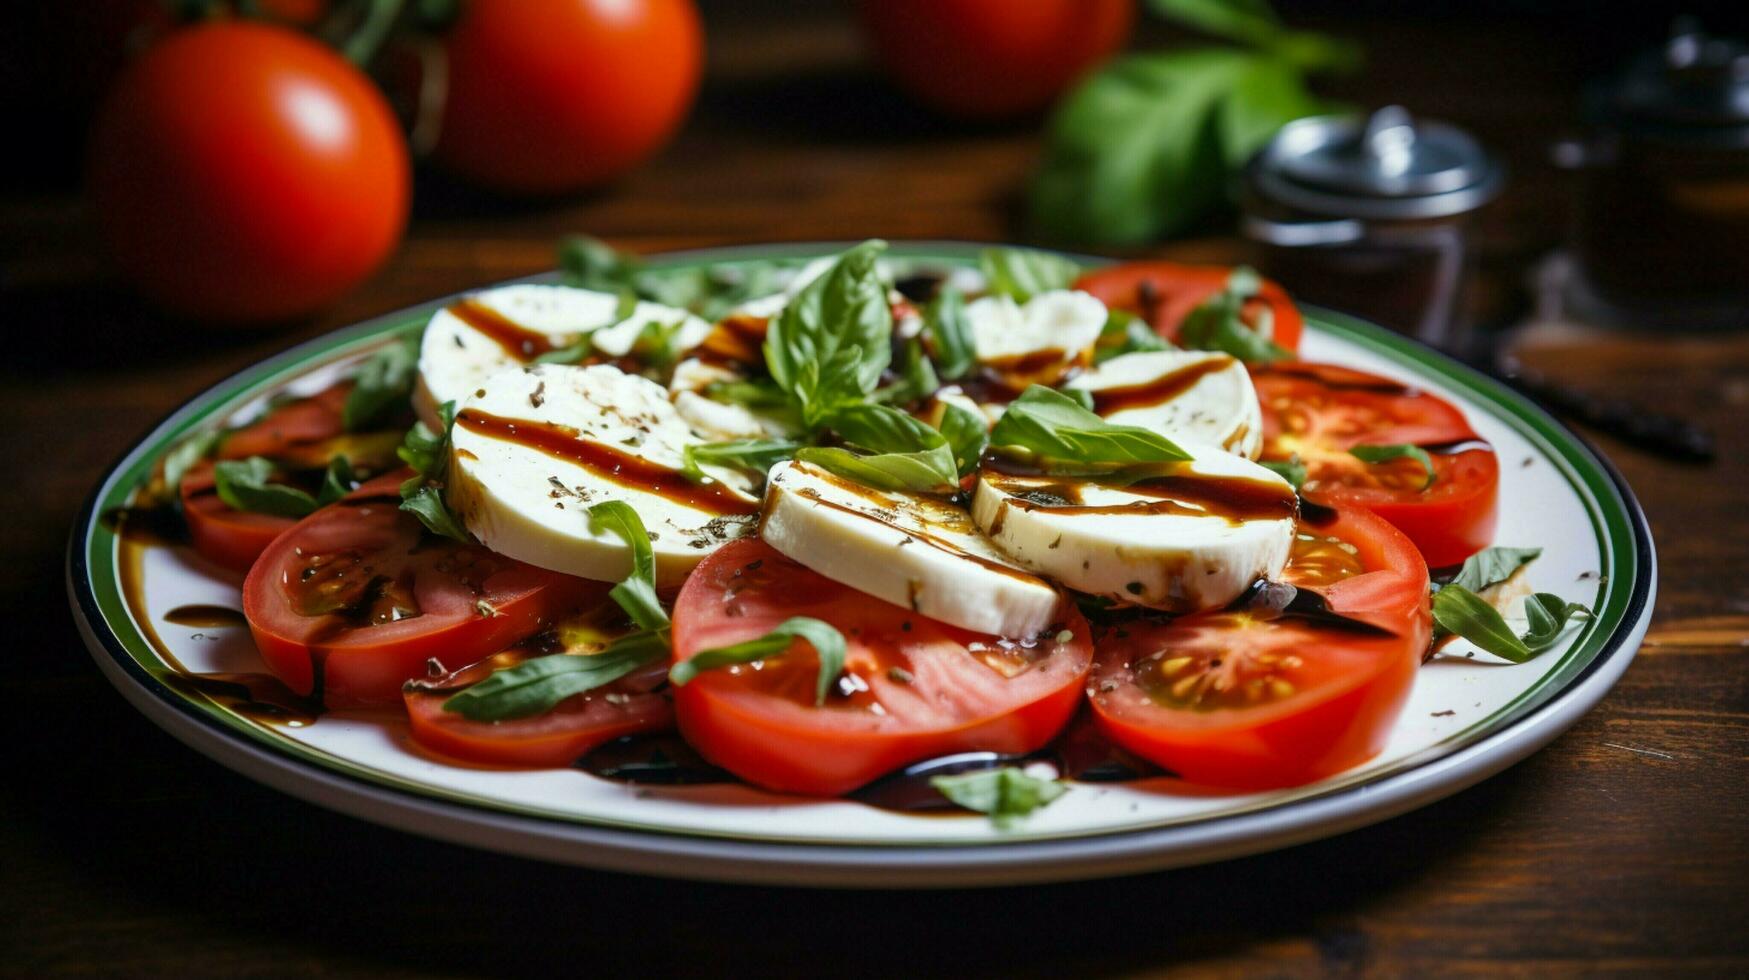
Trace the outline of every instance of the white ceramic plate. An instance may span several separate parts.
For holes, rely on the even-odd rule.
[[[1498,543],[1542,546],[1545,554],[1530,570],[1533,586],[1591,606],[1598,614],[1556,649],[1523,666],[1445,655],[1424,667],[1386,751],[1365,766],[1313,785],[1280,792],[1232,795],[1181,792],[1169,778],[1117,784],[1080,784],[1015,830],[997,831],[986,820],[912,816],[849,802],[785,798],[738,785],[651,787],[605,781],[578,770],[511,772],[452,766],[413,749],[400,725],[380,719],[331,715],[305,727],[262,723],[165,679],[175,671],[262,670],[245,628],[176,625],[164,613],[189,603],[237,607],[239,577],[212,567],[186,549],[126,544],[104,524],[103,514],[128,503],[158,457],[189,429],[251,414],[275,391],[315,391],[363,354],[422,326],[441,300],[317,339],[254,367],[202,393],[158,425],[117,463],[94,493],[75,527],[68,559],[69,590],[82,633],[103,672],[136,707],[173,735],[229,767],[295,796],[379,823],[473,846],[600,868],[712,879],[842,886],[960,886],[1094,877],[1151,870],[1251,853],[1338,833],[1418,807],[1485,778],[1540,748],[1597,702],[1624,670],[1645,632],[1655,588],[1655,557],[1645,520],[1622,478],[1579,438],[1513,392],[1409,340],[1346,317],[1310,309],[1302,356],[1378,372],[1430,390],[1460,405],[1502,461]],[[738,248],[661,257],[652,264],[674,266],[830,254],[834,245]],[[918,244],[893,248],[894,258],[936,268],[967,264],[977,253],[970,245]]]

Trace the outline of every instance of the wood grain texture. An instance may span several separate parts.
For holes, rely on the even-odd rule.
[[[11,706],[3,717],[7,762],[0,797],[0,975],[267,975],[689,974],[890,976],[1725,975],[1749,973],[1749,493],[1749,340],[1581,335],[1540,339],[1529,357],[1553,372],[1706,421],[1720,437],[1721,461],[1707,468],[1676,466],[1599,439],[1646,505],[1663,569],[1653,634],[1616,691],[1565,736],[1521,765],[1443,803],[1336,839],[1213,866],[1106,882],[986,892],[821,894],[673,882],[555,868],[418,839],[325,812],[265,789],[210,763],[146,723],[99,677],[74,633],[60,583],[65,534],[78,505],[111,461],[157,417],[210,383],[299,339],[440,294],[549,267],[553,237],[581,229],[640,250],[782,240],[882,237],[992,240],[1016,237],[1015,197],[1039,149],[1033,125],[967,131],[932,120],[896,99],[860,64],[855,39],[838,20],[752,24],[714,19],[711,78],[684,136],[658,160],[606,192],[533,207],[485,200],[432,175],[421,175],[419,213],[405,247],[376,279],[322,318],[273,334],[210,334],[139,310],[96,259],[85,214],[71,192],[12,193],[0,202],[6,357],[0,365],[0,453],[11,469],[0,533],[0,611],[8,624]],[[1541,160],[1595,52],[1549,50],[1539,25],[1378,23],[1346,24],[1370,43],[1373,67],[1340,93],[1365,104],[1392,99],[1466,124],[1509,155],[1516,183],[1483,229],[1488,267],[1511,271],[1560,239],[1562,207],[1559,179]],[[1182,258],[1230,259],[1235,242],[1214,233],[1160,250]]]

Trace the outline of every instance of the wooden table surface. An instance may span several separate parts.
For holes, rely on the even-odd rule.
[[[934,121],[897,101],[862,66],[848,28],[827,19],[803,24],[713,23],[710,79],[684,135],[659,159],[610,190],[562,203],[504,205],[422,177],[417,217],[400,255],[369,284],[318,320],[275,334],[207,334],[141,311],[93,256],[87,219],[71,190],[29,189],[0,198],[6,356],[0,364],[0,454],[12,472],[0,532],[0,607],[11,632],[5,778],[0,781],[0,974],[459,975],[498,973],[952,975],[1459,973],[1722,975],[1749,971],[1749,506],[1749,340],[1596,335],[1554,342],[1545,361],[1580,379],[1707,422],[1720,437],[1721,459],[1709,468],[1672,464],[1599,438],[1649,512],[1662,565],[1656,619],[1639,656],[1604,703],[1548,748],[1503,774],[1434,806],[1331,840],[1212,866],[1103,882],[985,892],[819,893],[686,883],[553,867],[413,838],[300,803],[218,767],[148,724],[100,678],[73,630],[60,576],[69,521],[106,466],[160,415],[206,385],[303,337],[450,291],[548,268],[554,236],[581,229],[638,250],[763,241],[870,237],[996,240],[1015,237],[1014,199],[1038,148],[1032,125],[967,131]],[[1517,269],[1559,240],[1563,202],[1559,178],[1543,162],[1545,142],[1568,119],[1575,85],[1597,58],[1582,45],[1550,52],[1538,24],[1378,23],[1349,26],[1371,44],[1373,67],[1342,93],[1366,104],[1389,98],[1469,126],[1510,157],[1516,183],[1488,220],[1483,249],[1491,269]],[[1182,258],[1230,257],[1233,242],[1216,234],[1159,250]]]

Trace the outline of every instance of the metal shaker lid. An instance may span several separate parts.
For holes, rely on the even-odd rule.
[[[1476,209],[1496,196],[1503,182],[1503,167],[1472,136],[1453,125],[1431,120],[1415,120],[1400,106],[1388,106],[1368,116],[1316,116],[1288,123],[1248,165],[1247,178],[1255,192],[1294,209],[1328,216],[1386,220],[1444,217]]]
[[[1691,19],[1679,19],[1663,47],[1638,55],[1614,81],[1592,95],[1591,110],[1594,120],[1635,135],[1676,142],[1732,147],[1749,146],[1749,45],[1739,40],[1709,36]]]

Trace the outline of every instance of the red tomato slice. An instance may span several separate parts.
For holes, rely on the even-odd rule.
[[[814,704],[818,662],[810,647],[798,642],[785,654],[748,665],[708,671],[674,691],[677,718],[682,734],[706,759],[752,783],[774,790],[812,795],[841,795],[910,762],[962,751],[1031,752],[1048,742],[1072,716],[1092,654],[1088,624],[1067,602],[1062,623],[1033,644],[1021,644],[948,626],[822,577],[756,540],[741,540],[719,550],[696,569],[679,594],[674,615],[674,651],[677,662],[703,650],[759,637],[790,616],[814,617],[836,626],[848,640],[846,675],[823,707]],[[1072,634],[1064,643],[1055,638],[1060,630]]]
[[[480,546],[431,537],[415,517],[399,509],[398,484],[408,476],[404,470],[370,481],[345,499],[311,514],[270,544],[251,569],[243,589],[244,611],[258,647],[269,668],[297,694],[319,693],[329,708],[398,702],[405,681],[428,675],[427,661],[434,658],[447,665],[471,664],[543,629],[558,616],[603,597],[609,586],[541,569],[493,553]]]
[[[1304,784],[1349,769],[1379,753],[1406,699],[1431,633],[1427,569],[1410,542],[1387,523],[1360,509],[1345,509],[1327,524],[1304,523],[1285,581],[1321,594],[1330,610],[1388,631],[1382,635],[1292,616],[1271,619],[1248,611],[1225,611],[1123,624],[1102,635],[1088,692],[1099,727],[1118,745],[1195,783],[1252,790]]]
[[[349,380],[331,386],[311,396],[290,401],[270,410],[260,420],[223,436],[216,455],[222,459],[244,459],[252,456],[277,457],[297,447],[338,437],[344,433],[343,408],[353,386]]]
[[[1192,265],[1161,261],[1146,261],[1120,264],[1086,272],[1076,281],[1075,288],[1088,292],[1110,307],[1125,310],[1145,318],[1163,337],[1176,342],[1180,326],[1188,314],[1224,288],[1232,272],[1232,267]],[[1254,327],[1265,307],[1272,313],[1272,341],[1290,352],[1297,351],[1303,331],[1303,317],[1283,288],[1273,281],[1263,280],[1258,296],[1247,303],[1241,315]]]
[[[1299,362],[1257,367],[1252,371],[1264,417],[1264,460],[1284,460],[1298,454],[1309,474],[1302,492],[1315,503],[1360,505],[1384,518],[1410,537],[1431,567],[1455,565],[1491,542],[1496,524],[1499,471],[1495,453],[1480,440],[1458,408],[1433,395],[1366,372],[1329,365]],[[1355,445],[1413,444],[1429,449],[1435,468],[1435,482],[1427,487],[1425,469],[1411,458],[1372,464],[1351,455]]]
[[[414,741],[444,755],[479,763],[526,768],[553,768],[569,766],[595,746],[622,736],[671,729],[674,712],[667,694],[658,690],[666,681],[667,663],[660,661],[604,687],[567,698],[548,712],[532,717],[494,722],[474,721],[443,709],[443,703],[461,689],[485,679],[495,670],[512,666],[537,653],[511,649],[437,680],[408,686],[403,693]]]
[[[217,496],[212,463],[203,461],[187,471],[178,487],[183,513],[194,549],[204,557],[234,571],[247,572],[262,552],[282,533],[298,522],[292,518],[233,510]]]

